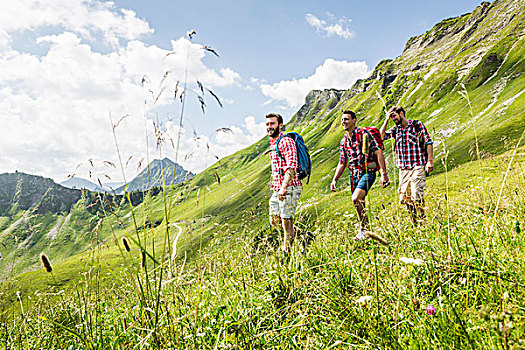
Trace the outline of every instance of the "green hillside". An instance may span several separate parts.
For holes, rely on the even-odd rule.
[[[525,346],[524,264],[521,225],[524,212],[525,165],[524,144],[525,117],[523,113],[525,6],[521,1],[501,0],[481,5],[470,14],[442,21],[428,32],[408,41],[401,57],[380,62],[370,77],[345,90],[312,91],[287,127],[302,134],[312,154],[313,172],[309,185],[304,186],[297,218],[298,229],[309,237],[299,237],[291,264],[279,265],[274,253],[278,236],[267,227],[270,170],[267,138],[225,159],[185,183],[133,200],[131,213],[125,197],[109,197],[95,213],[89,212],[92,201],[76,202],[79,214],[85,209],[89,225],[76,233],[96,235],[97,248],[62,261],[62,250],[70,249],[71,242],[63,241],[57,251],[40,247],[49,257],[54,267],[52,275],[41,270],[18,275],[2,284],[4,317],[16,320],[9,325],[1,320],[0,344],[48,348],[68,347],[243,348],[458,348],[519,348]],[[435,140],[437,174],[428,179],[429,224],[423,229],[412,227],[396,199],[396,188],[373,188],[369,200],[373,227],[392,243],[387,247],[354,244],[351,240],[357,223],[344,176],[335,194],[328,190],[338,159],[338,144],[342,134],[338,121],[344,108],[357,111],[360,125],[377,125],[384,120],[383,98],[387,107],[403,105],[409,118],[424,121]],[[386,151],[391,177],[396,180],[391,150]],[[414,265],[399,259],[406,257],[424,259],[423,265]],[[437,311],[433,316],[425,314],[425,306],[432,304]],[[132,250],[128,253],[119,238],[125,237]],[[301,240],[307,241],[314,237],[302,254]],[[39,263],[36,250],[31,264]]]

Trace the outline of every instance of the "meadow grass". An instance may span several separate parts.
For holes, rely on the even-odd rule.
[[[356,243],[351,239],[355,232],[356,218],[346,189],[310,202],[298,214],[298,225],[310,230],[315,238],[304,251],[298,239],[292,259],[288,264],[280,264],[275,253],[281,236],[263,226],[253,226],[255,213],[248,213],[236,224],[207,221],[181,223],[183,230],[195,233],[181,237],[179,254],[170,275],[166,265],[148,259],[142,268],[141,249],[129,241],[130,253],[122,246],[120,253],[125,264],[119,268],[109,267],[101,257],[102,248],[85,255],[87,269],[82,270],[82,279],[65,291],[56,285],[61,266],[53,267],[54,277],[42,270],[41,274],[48,279],[48,288],[32,295],[22,294],[16,305],[2,313],[0,343],[8,348],[201,348],[205,349],[230,348],[365,348],[438,349],[489,348],[516,349],[525,346],[525,328],[523,236],[520,231],[525,211],[525,147],[484,161],[483,177],[478,176],[479,163],[474,162],[428,179],[427,226],[415,227],[409,223],[408,214],[396,204],[396,190],[375,188],[371,192],[373,228],[391,242],[387,248],[373,243]],[[163,244],[160,232],[157,236],[157,249]],[[145,230],[142,235],[151,237],[152,230]],[[504,191],[498,196],[506,174]],[[508,172],[507,167],[513,156],[513,165]]]

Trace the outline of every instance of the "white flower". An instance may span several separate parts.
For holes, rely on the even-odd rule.
[[[366,303],[364,302],[374,299],[372,298],[374,297],[366,295],[368,296],[363,296],[359,298],[356,301],[355,299],[355,303]]]
[[[399,260],[407,264],[422,265],[424,262],[424,260],[415,258],[416,259],[412,258],[403,257]]]

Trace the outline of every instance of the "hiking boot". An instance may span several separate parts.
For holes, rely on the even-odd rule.
[[[360,229],[360,230],[356,236],[354,238],[355,241],[364,241],[368,239],[369,238],[367,234],[365,233],[368,232],[364,229]]]

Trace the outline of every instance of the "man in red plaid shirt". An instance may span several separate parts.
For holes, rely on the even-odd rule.
[[[365,210],[365,197],[372,186],[376,178],[376,171],[380,169],[381,173],[381,183],[383,187],[388,186],[389,182],[384,157],[381,149],[371,134],[367,131],[356,126],[356,116],[353,111],[345,110],[341,118],[341,125],[346,132],[340,144],[340,157],[331,186],[331,190],[335,191],[337,181],[343,173],[347,165],[351,173],[351,182],[352,200],[357,212],[360,224],[360,232],[355,236],[354,240],[364,240],[371,236],[369,222],[367,214]],[[363,150],[364,135],[368,135],[368,144],[367,155]],[[371,237],[377,237],[376,234]]]
[[[404,108],[397,106],[390,110],[381,128],[381,135],[385,141],[390,138],[395,138],[396,165],[400,170],[399,192],[401,204],[406,204],[413,222],[425,223],[424,200],[424,191],[426,187],[425,178],[425,173],[429,173],[433,171],[434,167],[433,160],[433,142],[426,128],[422,122],[415,120],[410,120],[406,118]],[[390,118],[396,125],[386,132],[386,130]]]
[[[270,224],[280,230],[281,226],[284,231],[283,254],[283,259],[287,260],[291,252],[294,236],[293,220],[298,202],[301,192],[301,184],[297,174],[298,161],[296,144],[292,138],[284,136],[283,131],[284,128],[282,115],[271,113],[266,116],[266,122],[267,132],[269,136],[271,167],[272,171],[271,180],[271,186],[272,194],[269,201],[269,208]],[[280,156],[276,153],[276,145],[278,144]]]

